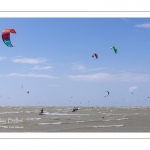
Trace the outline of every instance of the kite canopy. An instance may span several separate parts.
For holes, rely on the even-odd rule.
[[[16,34],[15,33],[17,32],[13,29],[6,29],[2,31],[2,38],[4,43],[9,47],[13,47],[12,43],[11,45],[10,37],[10,33]]]
[[[26,92],[29,94],[29,91]]]
[[[109,94],[109,92],[110,91],[105,91],[108,92],[108,93],[107,97]]]
[[[116,47],[114,46],[113,46],[109,48],[113,49],[116,54],[117,54],[118,51]]]
[[[98,54],[97,53],[93,53],[92,55],[93,59],[95,56],[97,60],[98,58]]]

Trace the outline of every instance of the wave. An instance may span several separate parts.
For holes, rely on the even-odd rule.
[[[118,119],[114,119],[102,120],[105,121],[111,121],[120,120],[118,121],[122,120],[125,120],[129,118],[120,118]]]
[[[42,118],[26,118],[26,120],[40,120]]]
[[[57,124],[62,124],[62,122],[55,122],[53,123],[39,123],[39,125],[44,125]]]
[[[114,119],[117,120],[125,120],[129,118],[121,118],[119,119]]]
[[[91,122],[89,121],[81,121],[83,120],[77,121],[72,121],[72,120],[68,122],[58,122],[44,123],[39,123],[39,125],[44,125],[57,124],[71,124],[80,123]]]
[[[8,126],[0,126],[0,128],[8,128]]]
[[[97,128],[104,128],[107,127],[105,128],[112,127],[121,127],[125,125],[122,124],[120,125],[110,125],[98,126],[90,126],[88,127]]]
[[[19,113],[19,112],[12,111],[10,112],[1,112],[0,114],[8,114]]]
[[[65,115],[70,116],[71,115],[76,116],[80,116],[78,115],[83,116],[89,116],[89,114],[73,114],[61,113],[50,113],[48,112],[43,114],[50,115]]]
[[[1,120],[1,117],[0,119],[0,123],[6,123],[6,120]]]
[[[29,113],[35,113],[40,112],[36,110],[34,111],[22,111],[20,112]]]
[[[112,115],[121,116],[126,114],[110,114]]]
[[[141,113],[134,113],[131,115],[139,115]]]
[[[75,121],[75,123],[81,123],[86,122],[88,121]]]

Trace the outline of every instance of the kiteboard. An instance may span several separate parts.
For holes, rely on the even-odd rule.
[[[46,115],[43,113],[39,113],[39,115]]]

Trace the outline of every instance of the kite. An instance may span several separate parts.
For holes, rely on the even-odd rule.
[[[11,45],[10,37],[10,33],[16,34],[15,33],[17,32],[13,29],[6,29],[2,31],[2,38],[4,43],[9,47],[13,47],[12,43]]]
[[[113,49],[116,54],[117,54],[118,51],[116,47],[114,46],[113,46],[109,48]]]
[[[110,91],[105,91],[108,92],[108,93],[107,97],[109,94],[109,92]]]
[[[98,59],[98,54],[97,53],[93,53],[92,55],[93,59],[95,55],[96,59]]]

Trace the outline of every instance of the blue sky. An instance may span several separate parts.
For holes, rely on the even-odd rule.
[[[150,97],[150,70],[149,66],[150,60],[149,58],[150,54],[150,18],[0,18],[0,26],[1,32],[3,29],[10,28],[15,29],[17,33],[11,35],[12,48],[6,46],[1,39],[0,46],[0,84],[0,105],[33,105],[56,106],[124,106],[150,106]],[[96,59],[91,57],[93,52],[97,52],[100,58]],[[118,50],[118,54],[115,54],[114,51],[109,48],[112,46],[116,46]],[[110,91],[110,95],[106,98],[107,92],[105,91]],[[27,91],[31,92],[28,95]]]

